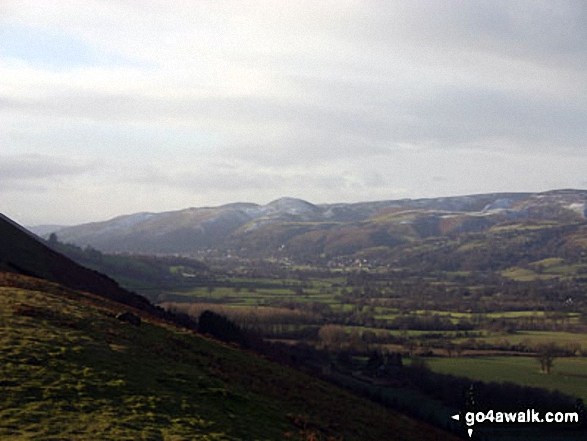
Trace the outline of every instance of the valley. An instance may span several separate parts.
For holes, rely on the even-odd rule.
[[[356,357],[367,356],[373,351],[402,353],[406,359],[421,357],[432,360],[439,358],[455,360],[449,365],[456,366],[462,360],[482,360],[501,355],[505,357],[517,356],[527,360],[540,381],[529,385],[543,387],[553,375],[541,375],[537,356],[545,344],[555,344],[557,361],[570,360],[584,364],[587,345],[585,335],[587,321],[582,308],[556,299],[548,303],[540,292],[522,301],[515,292],[528,292],[533,282],[509,282],[510,295],[501,295],[499,303],[495,297],[470,294],[463,299],[462,289],[456,281],[449,282],[454,292],[438,289],[439,281],[432,278],[424,280],[402,276],[391,278],[365,272],[351,272],[343,278],[340,273],[322,277],[306,275],[297,280],[245,279],[233,279],[229,284],[171,291],[162,294],[162,307],[197,317],[203,310],[211,310],[228,317],[244,329],[249,329],[267,338],[291,343],[306,343],[318,348],[328,347],[331,352],[346,353]],[[580,398],[587,399],[587,389],[577,387],[578,383],[567,377],[566,391],[581,392]],[[467,290],[492,292],[492,287],[467,285]],[[499,369],[494,371],[493,381],[506,380]],[[329,336],[323,332],[328,327],[333,335]],[[527,375],[519,375],[520,380],[527,379]]]
[[[540,194],[495,194],[413,201],[409,200],[320,206],[286,198],[264,206],[241,204],[168,213],[124,216],[108,222],[60,229],[45,236],[45,246],[98,274],[105,273],[125,292],[113,296],[147,311],[162,320],[170,320],[192,329],[203,326],[202,318],[207,316],[206,334],[345,389],[356,395],[440,428],[462,433],[463,429],[450,424],[450,416],[464,408],[468,389],[475,388],[478,405],[485,408],[575,409],[587,399],[587,383],[582,373],[587,367],[587,222],[585,214],[587,191],[561,190]],[[82,274],[80,269],[67,271],[59,259],[51,259],[25,273],[62,283],[66,273]],[[583,433],[572,428],[532,432],[533,439],[580,439]],[[23,256],[39,246],[29,243],[17,246],[23,253],[3,261],[3,267],[13,272],[28,264]],[[483,428],[486,438],[515,439],[526,429]],[[153,304],[141,305],[129,292],[141,294]],[[79,280],[71,288],[87,287]],[[161,431],[163,439],[175,439]],[[236,438],[245,436],[235,428]]]

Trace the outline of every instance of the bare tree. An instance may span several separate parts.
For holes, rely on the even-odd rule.
[[[556,357],[558,352],[558,348],[554,342],[538,345],[538,359],[540,363],[541,367],[541,371],[547,374],[550,374],[553,367],[554,361]]]
[[[342,326],[338,325],[329,324],[321,327],[318,334],[324,345],[331,349],[337,350],[343,342],[347,340],[347,334]]]

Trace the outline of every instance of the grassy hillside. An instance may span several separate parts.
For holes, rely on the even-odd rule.
[[[351,395],[328,384],[239,350],[166,325],[143,316],[141,327],[118,321],[115,316],[123,307],[104,298],[72,290],[51,282],[15,274],[0,273],[0,439],[23,440],[88,440],[232,440],[239,439],[366,440],[451,439],[450,435]]]
[[[156,309],[143,297],[121,288],[115,281],[104,275],[79,265],[72,260],[51,249],[17,224],[0,214],[0,271],[8,271],[41,278],[62,284],[70,288],[88,291],[152,313],[157,313]]]

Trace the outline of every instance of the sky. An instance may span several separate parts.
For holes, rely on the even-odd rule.
[[[587,3],[583,1],[547,0],[376,1],[134,0],[1,0],[0,5],[0,212],[25,225],[84,223],[142,211],[157,212],[237,202],[266,203],[285,196],[321,203],[418,198],[495,192],[542,191],[563,188],[587,188]]]

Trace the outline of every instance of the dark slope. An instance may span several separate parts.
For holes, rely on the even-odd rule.
[[[104,275],[83,267],[46,246],[39,238],[5,216],[0,214],[0,270],[13,272],[44,279],[61,284],[70,288],[90,292],[139,309],[158,314],[159,310],[143,297],[123,289],[113,280]]]

